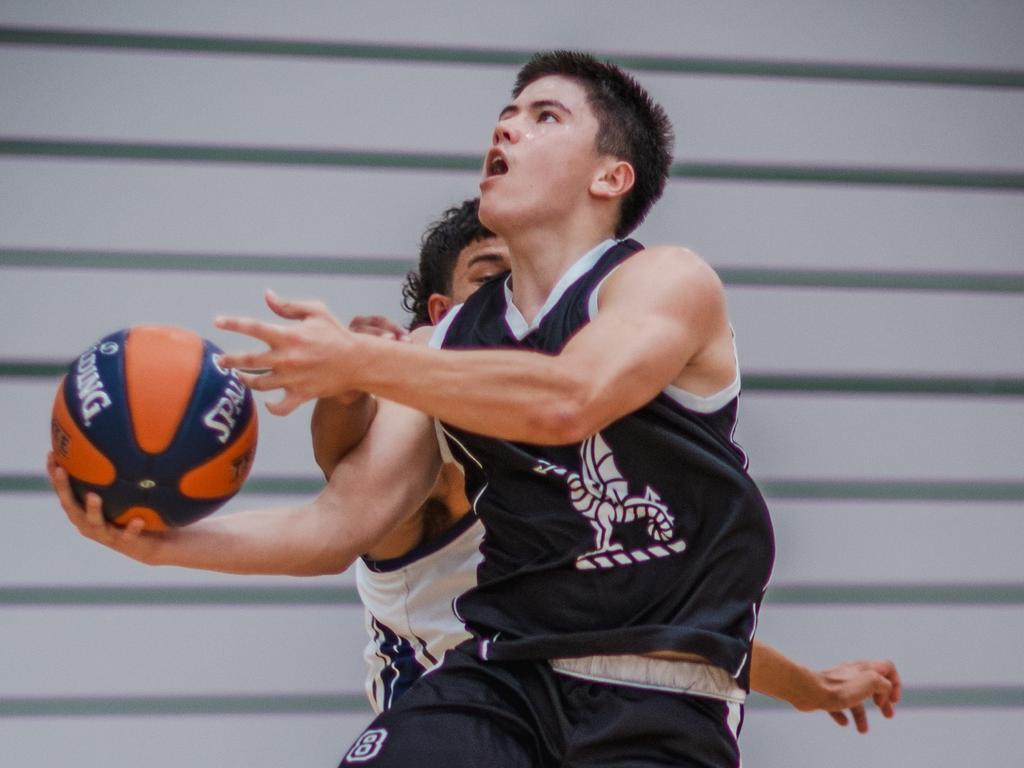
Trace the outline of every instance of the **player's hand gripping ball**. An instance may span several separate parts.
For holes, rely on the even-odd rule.
[[[106,336],[75,360],[58,388],[52,412],[52,444],[57,463],[67,471],[72,487],[80,501],[88,490],[101,496],[106,519],[123,525],[133,518],[142,518],[148,531],[184,526],[212,513],[237,493],[246,479],[254,457],[257,435],[257,416],[250,391],[239,381],[235,371],[222,369],[214,359],[222,350],[192,332],[175,327],[138,325]]]

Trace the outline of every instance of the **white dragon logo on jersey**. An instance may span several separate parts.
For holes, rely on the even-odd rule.
[[[586,570],[632,564],[666,556],[683,551],[687,544],[681,539],[672,540],[675,518],[656,491],[647,486],[643,497],[631,496],[628,485],[617,467],[611,449],[598,432],[580,446],[582,475],[542,459],[534,469],[538,474],[565,477],[573,507],[588,520],[595,531],[595,548],[579,556],[576,563],[577,569]],[[656,543],[650,546],[629,550],[611,541],[614,525],[636,521],[645,518],[647,533]]]

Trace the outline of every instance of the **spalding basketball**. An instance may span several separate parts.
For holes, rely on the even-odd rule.
[[[235,371],[221,368],[215,360],[221,349],[192,332],[175,327],[139,325],[110,334],[85,351],[70,366],[57,391],[52,414],[52,443],[57,463],[67,471],[73,489],[80,500],[88,490],[101,495],[105,518],[121,525],[138,516],[149,531],[184,526],[212,513],[241,489],[252,463],[257,439],[257,416],[250,391],[239,380]]]

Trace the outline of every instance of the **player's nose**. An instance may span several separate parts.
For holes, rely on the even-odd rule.
[[[518,133],[514,126],[508,119],[499,120],[492,135],[492,145],[499,145],[503,143],[515,143],[518,138]]]

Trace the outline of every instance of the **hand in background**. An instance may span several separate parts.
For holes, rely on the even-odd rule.
[[[846,726],[852,718],[859,733],[868,732],[868,721],[865,703],[870,698],[886,718],[892,718],[901,693],[901,681],[895,665],[890,661],[850,661],[817,673],[821,681],[824,698],[813,706],[797,707],[804,710],[825,709],[839,725]]]

